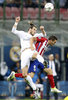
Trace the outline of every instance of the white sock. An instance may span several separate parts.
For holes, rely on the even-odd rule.
[[[37,58],[39,62],[43,63],[44,62],[44,58],[40,55],[38,54],[36,58]]]
[[[36,87],[34,83],[33,82],[32,78],[28,75],[27,76],[25,79],[29,82],[29,84],[33,90],[36,90]]]

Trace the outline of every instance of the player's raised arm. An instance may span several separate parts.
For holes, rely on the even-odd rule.
[[[15,23],[12,28],[12,33],[16,34],[17,36],[21,38],[26,37],[26,35],[24,31],[19,31],[17,30],[17,26],[20,20],[20,17],[16,17],[15,22]]]
[[[20,20],[20,17],[16,17],[15,22],[15,23],[12,28],[12,33],[16,34],[20,32],[16,30],[18,24]]]
[[[45,30],[44,31],[44,26],[40,26],[40,29],[43,35],[46,36],[47,36]]]

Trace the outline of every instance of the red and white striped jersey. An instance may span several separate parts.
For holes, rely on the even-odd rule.
[[[36,41],[35,45],[37,52],[39,52],[40,55],[43,55],[46,50],[46,49],[48,46],[47,42],[48,42],[47,38],[43,37],[38,38],[37,36],[37,43]]]

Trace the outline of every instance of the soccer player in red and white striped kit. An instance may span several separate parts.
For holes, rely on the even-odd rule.
[[[49,38],[48,40],[44,37],[39,37],[38,39],[38,37],[34,35],[34,37],[32,37],[30,42],[31,46],[31,49],[34,50],[35,48],[33,46],[34,40],[36,42],[35,47],[36,45],[36,50],[38,51],[40,55],[44,55],[43,54],[45,50],[47,45],[54,45],[56,42],[57,39],[54,35],[54,39],[55,38],[53,42],[52,38]],[[52,69],[46,68],[44,68],[44,71],[47,72],[49,81],[50,81],[51,86],[52,90],[53,91],[58,93],[61,92],[61,90],[60,92],[57,88],[56,90],[53,77],[51,70]],[[20,77],[24,78],[23,74],[21,73],[15,73],[15,77]],[[32,77],[33,77],[34,73],[32,73],[28,74]],[[42,32],[45,33],[44,28],[42,28]],[[46,47],[45,45],[46,43]]]
[[[57,39],[55,36],[50,36],[48,39],[44,37],[35,37],[37,36],[31,38],[31,43],[36,42],[35,45],[37,52],[39,52],[39,54],[43,56],[43,55],[50,44],[52,46],[56,43]],[[52,72],[53,71],[49,68],[45,68],[44,66],[44,70],[47,74],[51,87],[51,92],[55,92],[60,93],[63,91],[58,90],[55,86],[54,80]],[[16,73],[15,76],[18,77],[23,77],[23,75],[21,74]],[[32,78],[33,76],[35,75],[31,73],[33,72],[29,73]],[[33,47],[31,47],[32,49],[33,51]],[[36,63],[36,62],[35,61],[35,63]]]

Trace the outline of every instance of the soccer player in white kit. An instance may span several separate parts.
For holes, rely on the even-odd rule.
[[[33,43],[33,50],[31,50],[30,40],[33,35],[35,34],[37,29],[34,25],[29,28],[28,32],[20,31],[16,30],[17,26],[18,22],[19,24],[20,18],[21,17],[17,17],[14,25],[12,29],[12,33],[16,34],[16,36],[17,34],[20,39],[21,45],[21,65],[22,73],[24,77],[29,83],[33,90],[36,90],[36,87],[31,78],[28,74],[27,76],[29,66],[30,64],[30,60],[35,59],[37,58],[39,62],[40,61],[42,64],[44,61],[43,57],[39,55],[37,51],[35,50],[35,46]]]
[[[36,55],[37,55],[37,53],[35,53],[35,55],[33,55],[34,52],[37,52],[33,50],[33,52],[31,51],[30,46],[29,44],[31,43],[29,42],[31,37],[32,37],[32,35],[34,35],[35,32],[36,32],[36,27],[35,26],[29,29],[28,33],[25,32],[23,31],[18,31],[16,29],[18,23],[17,23],[17,18],[16,18],[16,22],[15,25],[13,26],[12,31],[14,34],[17,34],[20,37],[20,40],[21,40],[21,45],[22,45],[21,47],[24,46],[23,48],[25,48],[25,49],[23,49],[21,51],[24,52],[24,53],[21,54],[22,56],[21,56],[21,65],[23,65],[24,64],[24,67],[22,67],[22,71],[24,76],[27,76],[26,79],[29,80],[29,82],[32,82],[32,80],[30,79],[30,76],[29,75],[27,76],[28,67],[29,67],[30,61],[32,59],[32,57],[34,57],[35,59]],[[33,87],[33,90],[35,90],[37,88],[33,85],[33,82],[32,85],[29,86]],[[42,36],[43,37],[42,35],[43,35],[43,34],[37,34],[35,35],[37,38],[38,36]],[[42,60],[38,59],[40,61],[43,63],[44,60],[41,57]],[[46,36],[45,32],[41,32],[44,33],[44,35]],[[18,18],[18,21],[19,21],[19,18]],[[27,44],[26,46],[25,44]],[[26,52],[24,52],[25,50]],[[24,59],[24,57],[26,58]],[[28,67],[26,65],[28,65]],[[37,56],[40,57],[40,56]],[[30,33],[28,34],[28,33]],[[31,34],[33,34],[31,35]],[[33,48],[34,49],[34,47]],[[23,56],[23,55],[25,55]],[[22,41],[23,40],[23,41]],[[23,44],[24,44],[24,45]],[[26,48],[27,47],[27,48]],[[28,47],[29,47],[29,48]],[[33,56],[32,56],[33,55]],[[22,59],[23,59],[23,60]],[[29,62],[29,63],[28,62]],[[30,80],[31,80],[31,81]]]

